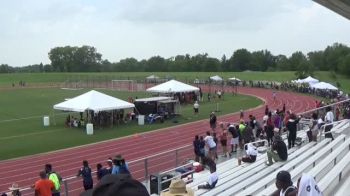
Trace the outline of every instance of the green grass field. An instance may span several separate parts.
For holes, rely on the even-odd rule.
[[[254,80],[277,81],[288,81],[296,79],[294,72],[223,72],[185,72],[174,72],[170,73],[166,72],[155,72],[151,73],[143,72],[113,72],[111,73],[27,73],[5,74],[0,74],[0,87],[10,87],[14,83],[18,83],[20,80],[25,81],[30,84],[37,83],[46,84],[57,83],[61,83],[68,80],[73,81],[85,80],[105,81],[109,81],[113,79],[123,79],[144,80],[148,75],[154,74],[162,78],[169,76],[171,76],[176,79],[191,82],[196,78],[203,79],[208,79],[208,77],[215,75],[219,75],[226,79],[232,77],[237,77],[244,80]],[[339,82],[343,91],[350,92],[350,79],[342,75],[332,74],[329,72],[315,72],[314,76],[322,81],[329,82],[335,85]]]
[[[178,118],[179,123],[175,124],[170,121],[166,121],[163,124],[159,123],[150,125],[140,126],[135,122],[128,124],[116,126],[112,128],[96,129],[94,136],[86,136],[84,129],[72,128],[65,128],[64,123],[67,113],[52,110],[53,105],[62,101],[66,98],[70,98],[81,94],[89,90],[86,89],[82,90],[66,90],[49,88],[47,89],[13,89],[1,90],[0,103],[1,107],[0,114],[0,140],[1,144],[0,155],[0,160],[39,153],[71,147],[105,140],[148,131],[175,125],[208,118],[210,112],[216,109],[216,102],[201,102],[200,113],[197,117],[193,117],[192,105],[188,105],[182,106],[182,116]],[[225,100],[218,101],[221,112],[217,115],[221,115],[235,112],[241,109],[245,109],[255,107],[261,104],[261,100],[253,97],[243,96],[234,96],[226,94]],[[147,97],[151,95],[145,93],[135,93],[105,90],[97,90],[125,100],[130,96]],[[42,119],[44,115],[50,115],[51,127],[43,127]],[[32,81],[42,82],[46,82],[37,78]]]

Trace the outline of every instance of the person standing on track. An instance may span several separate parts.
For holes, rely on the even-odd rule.
[[[214,112],[211,112],[209,121],[211,129],[215,132],[217,122],[217,118]]]
[[[45,167],[45,171],[48,178],[50,180],[54,183],[55,188],[52,191],[52,196],[60,196],[60,191],[62,180],[61,176],[52,170],[52,165],[50,164],[46,164]]]
[[[276,97],[277,95],[275,91],[274,90],[272,94],[273,98],[274,103],[276,101]]]
[[[88,161],[84,160],[83,162],[83,166],[78,172],[77,177],[82,176],[83,180],[83,182],[84,190],[88,190],[93,188],[93,186],[92,171],[88,164]]]

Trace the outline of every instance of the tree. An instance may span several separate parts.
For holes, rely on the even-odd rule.
[[[342,73],[348,76],[350,76],[350,54],[347,55],[343,58],[341,63],[339,67],[341,72]]]
[[[300,51],[294,52],[288,60],[289,62],[289,69],[286,70],[296,71],[299,69],[297,68],[304,66],[306,64],[307,60],[306,56],[301,52]]]
[[[246,49],[239,49],[235,51],[231,57],[229,62],[230,66],[230,71],[244,71],[250,68],[251,58],[251,53]]]
[[[49,59],[51,60],[51,64],[56,71],[65,72],[72,72],[93,71],[99,71],[100,67],[99,67],[101,60],[102,55],[96,51],[96,48],[90,46],[74,47],[68,46],[63,47],[56,47],[50,50],[49,55]]]

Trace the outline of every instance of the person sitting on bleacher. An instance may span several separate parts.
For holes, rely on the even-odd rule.
[[[198,188],[199,189],[213,189],[217,183],[218,181],[218,175],[216,171],[216,165],[211,165],[210,168],[210,172],[209,179],[207,183],[203,185],[199,185]]]
[[[283,140],[282,140],[281,136],[277,135],[278,136],[274,136],[274,140],[271,149],[267,151],[268,163],[265,163],[269,166],[273,164],[272,158],[275,162],[282,161],[286,161],[288,157],[287,147]]]
[[[297,194],[297,189],[294,185],[293,187],[293,182],[292,182],[290,173],[287,171],[281,171],[277,173],[275,185],[276,183],[277,190],[270,195],[275,196],[296,196]]]
[[[297,188],[298,186],[298,196],[321,196],[323,195],[315,180],[311,175],[304,173],[301,175],[303,176],[298,179]]]
[[[246,156],[241,157],[243,158],[238,158],[238,165],[241,165],[242,160],[243,162],[252,163],[256,161],[256,158],[258,153],[257,149],[252,143],[248,143],[246,146],[247,150],[246,148]]]

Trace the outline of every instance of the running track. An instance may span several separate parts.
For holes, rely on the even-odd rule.
[[[51,163],[55,171],[59,172],[64,178],[74,176],[81,166],[83,160],[88,160],[91,168],[95,169],[97,163],[104,163],[108,157],[112,157],[117,154],[121,154],[129,161],[138,159],[168,150],[174,149],[191,143],[195,134],[204,135],[207,130],[209,130],[208,119],[194,122],[138,135],[98,143],[59,151],[50,153],[34,155],[13,160],[0,161],[0,193],[6,192],[13,182],[17,182],[20,187],[27,187],[33,184],[38,178],[38,174],[46,163]],[[272,98],[272,91],[267,89],[247,88],[238,88],[239,93],[258,97],[264,100],[269,106],[270,110],[281,109],[284,102],[288,111],[289,109],[296,113],[302,112],[314,108],[314,103],[315,99],[311,97],[288,92],[278,92],[275,103]],[[150,174],[159,171],[175,167],[174,153],[156,158],[150,159],[148,163]],[[139,180],[144,180],[144,170],[143,161],[129,165],[132,175]],[[79,195],[82,191],[82,184],[81,179],[74,179],[69,181],[69,194],[74,196]],[[245,112],[245,118],[250,114],[256,115],[257,119],[261,119],[264,112],[265,106],[263,105]],[[238,113],[218,117],[218,121],[229,122],[237,122],[239,118]],[[178,153],[180,158],[192,157],[193,151],[190,147]],[[227,88],[225,96],[231,96],[232,88]],[[33,195],[33,190],[26,191],[21,195]],[[207,89],[204,87],[201,89],[205,92]]]

